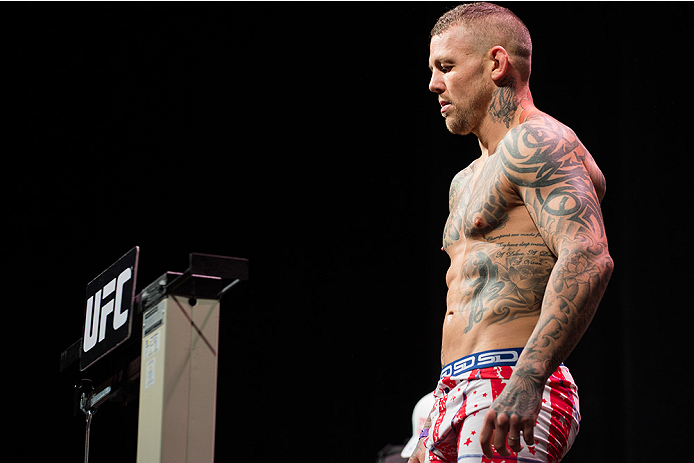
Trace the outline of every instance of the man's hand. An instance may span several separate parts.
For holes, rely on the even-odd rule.
[[[511,454],[506,445],[508,436],[508,445],[512,451],[518,452],[522,449],[521,438],[521,432],[527,445],[534,445],[534,426],[540,411],[544,384],[538,387],[537,381],[516,377],[506,387],[493,403],[486,415],[480,435],[480,441],[483,453],[488,458],[493,458],[494,453],[491,444],[501,456],[507,456]]]
[[[427,458],[426,457],[426,448],[424,445],[424,441],[426,440],[426,436],[422,438],[420,438],[413,452],[408,461],[408,463],[426,463]]]

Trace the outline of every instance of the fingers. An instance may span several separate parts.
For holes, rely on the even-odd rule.
[[[494,454],[492,447],[492,440],[495,434],[495,430],[496,412],[490,408],[486,414],[484,420],[482,429],[480,433],[480,442],[483,453],[488,458],[493,458]]]
[[[499,413],[496,418],[496,429],[494,439],[494,446],[498,454],[502,456],[509,456],[510,453],[506,445],[508,435],[514,436],[513,434],[509,434],[511,422],[505,413]]]
[[[509,456],[511,451],[518,453],[523,449],[522,439],[529,446],[534,446],[534,427],[535,419],[531,420],[521,420],[517,414],[513,414],[509,417],[506,413],[501,413],[497,414],[493,409],[489,409],[485,416],[482,429],[480,433],[480,442],[484,455],[488,458],[493,458],[495,449],[500,456]]]
[[[511,451],[518,453],[523,449],[522,440],[524,439],[527,445],[532,446],[534,443],[533,423],[522,423],[519,417],[514,414],[510,418],[504,413],[497,414],[493,409],[490,409],[485,416],[483,427],[480,434],[480,442],[484,455],[488,458],[493,458],[495,449],[500,456],[509,456]]]
[[[525,441],[528,446],[531,446],[535,445],[534,438],[534,427],[536,419],[533,420],[524,424],[526,425],[523,428],[523,436]]]
[[[489,409],[485,416],[484,423],[480,435],[480,442],[483,453],[488,458],[493,458],[495,448],[499,455],[504,456],[511,455],[506,446],[506,440],[509,430],[509,420],[505,414],[497,415],[493,409]]]
[[[521,431],[520,418],[515,414],[510,417],[510,423],[508,435],[508,445],[511,450],[515,452],[519,452],[522,448],[521,439]]]

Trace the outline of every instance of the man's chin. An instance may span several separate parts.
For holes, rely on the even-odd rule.
[[[453,134],[460,135],[467,135],[471,133],[471,126],[463,121],[456,120],[449,116],[445,121],[447,129]]]

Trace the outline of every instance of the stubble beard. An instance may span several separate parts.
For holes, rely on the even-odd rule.
[[[445,121],[447,129],[453,134],[464,135],[468,135],[472,130],[474,125],[470,119],[470,113],[454,107],[454,111],[450,114],[445,116],[446,117]]]
[[[447,128],[451,133],[461,135],[467,135],[473,132],[481,123],[486,114],[490,99],[482,89],[478,89],[469,103],[464,105],[456,103],[451,104],[453,110],[445,116],[445,120]]]

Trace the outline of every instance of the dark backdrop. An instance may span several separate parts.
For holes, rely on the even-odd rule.
[[[477,140],[447,133],[434,95],[428,92],[428,30],[452,3],[158,4],[36,4],[3,6],[3,76],[5,226],[11,231],[6,260],[12,275],[7,362],[23,366],[7,381],[16,403],[11,417],[25,417],[31,443],[60,441],[59,461],[81,461],[84,419],[72,416],[72,379],[58,374],[58,354],[81,335],[85,285],[135,244],[141,247],[139,289],[166,270],[185,270],[189,251],[250,258],[252,278],[225,297],[221,316],[216,461],[268,461],[297,455],[309,461],[372,461],[383,445],[401,443],[411,435],[410,415],[415,402],[435,385],[439,368],[440,327],[445,308],[447,256],[439,250],[450,179],[478,155]],[[692,431],[673,423],[674,417],[691,416],[687,390],[685,342],[692,319],[688,294],[691,255],[686,223],[690,216],[691,154],[687,134],[691,106],[685,5],[664,3],[542,3],[508,3],[527,25],[535,42],[531,86],[536,105],[573,128],[602,167],[609,184],[603,210],[616,270],[593,324],[567,362],[581,387],[582,430],[567,461],[658,461],[680,448]],[[92,461],[130,461],[135,447],[136,406],[105,405],[93,421]]]

